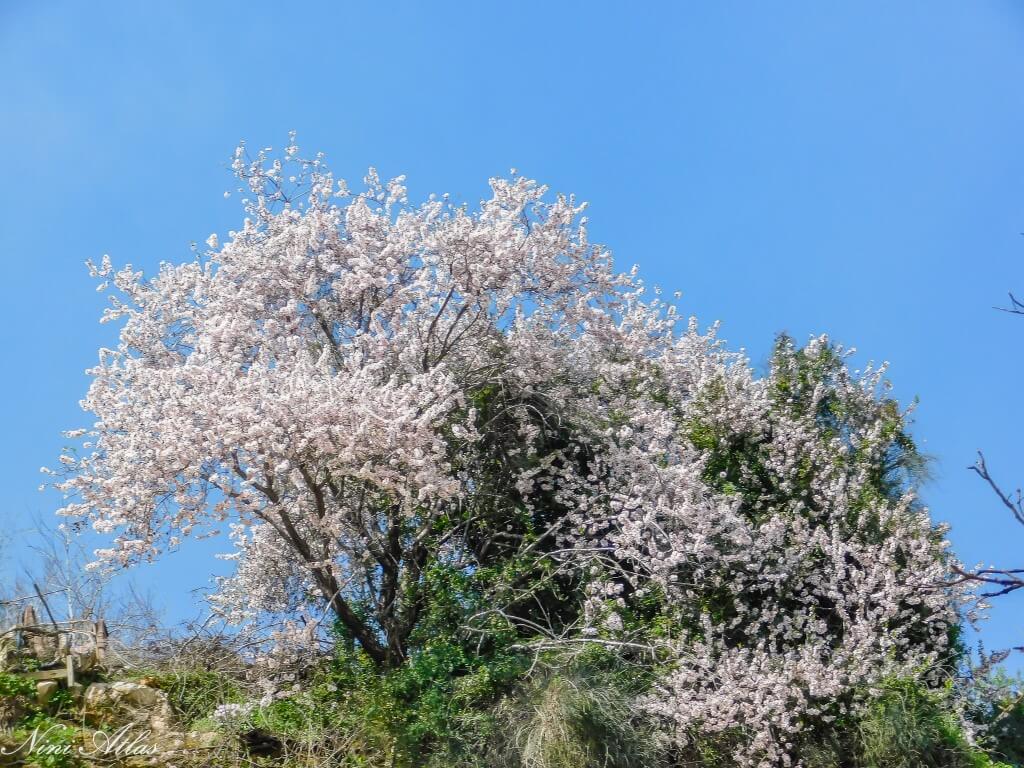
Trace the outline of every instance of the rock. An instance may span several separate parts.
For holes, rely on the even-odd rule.
[[[152,754],[127,756],[121,765],[125,768],[168,768],[173,765],[220,765],[215,761],[210,762],[210,756],[215,750],[230,749],[231,745],[223,733],[214,731],[205,732],[201,731],[169,731],[165,733],[152,733],[145,741],[145,746],[152,750]]]
[[[28,713],[28,702],[25,697],[18,695],[9,695],[7,696],[0,696],[0,729],[10,729]]]
[[[0,639],[0,671],[4,671],[17,664],[17,650],[14,638],[10,635],[6,635]]]
[[[47,705],[59,688],[59,684],[55,681],[43,681],[36,684],[36,701],[39,707],[44,707]]]
[[[113,697],[110,691],[110,686],[103,683],[93,683],[86,688],[83,695],[83,703],[86,708],[95,710],[114,705]]]
[[[80,743],[85,759],[81,766],[107,766],[121,768],[172,768],[176,763],[169,762],[168,758],[177,757],[171,752],[165,752],[165,746],[173,747],[174,743],[157,742],[144,723],[117,723],[101,730],[80,729]]]
[[[156,706],[167,697],[160,691],[135,682],[121,681],[112,684],[111,689],[115,696],[130,706],[148,708]]]
[[[110,684],[94,683],[85,690],[83,700],[86,711],[93,721],[101,721],[119,713],[134,722],[144,723],[155,733],[164,733],[170,731],[174,724],[174,713],[164,692],[134,682],[121,681]]]
[[[175,717],[169,706],[165,709],[162,709],[150,716],[148,723],[150,728],[155,735],[172,731],[175,725]]]
[[[103,683],[93,683],[86,688],[84,695],[84,702],[87,707],[98,709],[109,707],[145,708],[157,706],[167,699],[162,692],[137,683],[126,681],[120,681],[111,684]]]
[[[225,742],[223,733],[216,731],[191,731],[185,734],[185,749],[212,749],[222,745]]]

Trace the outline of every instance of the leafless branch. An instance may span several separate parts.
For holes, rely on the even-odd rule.
[[[969,571],[954,565],[953,570],[959,578],[953,583],[957,584],[972,582],[992,587],[989,591],[981,593],[982,598],[998,597],[1024,588],[1024,568],[1015,569],[982,568]],[[1024,496],[1020,487],[1012,492],[1005,491],[993,478],[987,466],[983,453],[979,451],[977,461],[968,468],[982,478],[1004,506],[1018,523],[1024,526]],[[1024,314],[1024,307],[1011,294],[1014,304],[1020,308],[1020,314]]]
[[[1010,307],[995,307],[995,309],[1011,314],[1024,315],[1024,303],[1020,300],[1010,291],[1009,296],[1011,303]]]

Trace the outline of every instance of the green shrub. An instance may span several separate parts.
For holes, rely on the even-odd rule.
[[[0,672],[0,696],[4,697],[9,696],[35,696],[36,686],[34,681],[11,674]]]
[[[986,744],[991,754],[1009,764],[1018,768],[1024,767],[1024,694],[1019,680],[1006,685],[1002,690],[986,690],[989,698],[981,702],[977,719],[985,730],[987,739]]]
[[[1018,766],[1024,766],[1024,700],[1019,699],[1014,702],[1010,703],[1005,714],[998,722],[993,725],[991,735],[993,741],[991,751],[1005,761]]]
[[[0,673],[0,728],[12,728],[18,725],[26,716],[35,711],[35,700],[36,686],[34,682],[11,674]]]
[[[857,726],[857,736],[863,765],[869,768],[982,768],[992,764],[985,756],[969,744],[956,717],[950,712],[945,691],[927,690],[915,681],[887,680]]]
[[[563,668],[555,667],[520,686],[515,693],[505,698],[495,710],[497,738],[489,751],[487,765],[504,768],[645,768],[659,763],[653,730],[637,710],[635,699],[644,684],[634,671],[620,668],[610,660],[597,655],[583,656]]]
[[[77,741],[75,728],[42,713],[36,713],[29,717],[22,726],[14,731],[13,736],[16,743],[21,744],[29,743],[35,733],[38,740],[36,748],[21,756],[28,764],[40,766],[40,768],[72,768],[82,763],[76,751]]]
[[[209,716],[218,705],[229,703],[238,703],[244,700],[245,695],[240,682],[223,672],[191,668],[156,672],[146,675],[147,684],[166,692],[170,704],[186,726],[190,726]]]

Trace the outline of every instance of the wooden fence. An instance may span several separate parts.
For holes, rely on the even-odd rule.
[[[90,670],[103,662],[108,646],[108,634],[105,622],[85,620],[55,621],[51,616],[47,623],[40,622],[33,606],[29,604],[25,606],[16,625],[0,634],[0,668],[11,674],[38,681],[49,680],[63,681],[69,687],[75,684],[76,674]]]

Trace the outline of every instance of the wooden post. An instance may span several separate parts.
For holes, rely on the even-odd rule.
[[[70,653],[65,660],[67,685],[69,689],[75,684],[74,671],[74,657]]]
[[[22,612],[21,627],[21,647],[27,647],[30,653],[41,662],[53,659],[57,649],[57,636],[42,634],[35,609],[31,604],[27,604]]]
[[[38,622],[37,616],[34,608],[30,602],[23,608],[20,624],[22,626],[36,626]]]
[[[16,635],[16,646],[20,649],[27,647],[29,635],[24,630],[25,627],[36,626],[37,620],[35,611],[30,602],[23,608],[19,622],[19,630]]]
[[[104,659],[108,641],[108,631],[104,620],[100,619],[95,625],[95,638],[94,642],[95,650],[95,656],[97,663],[102,663]]]

